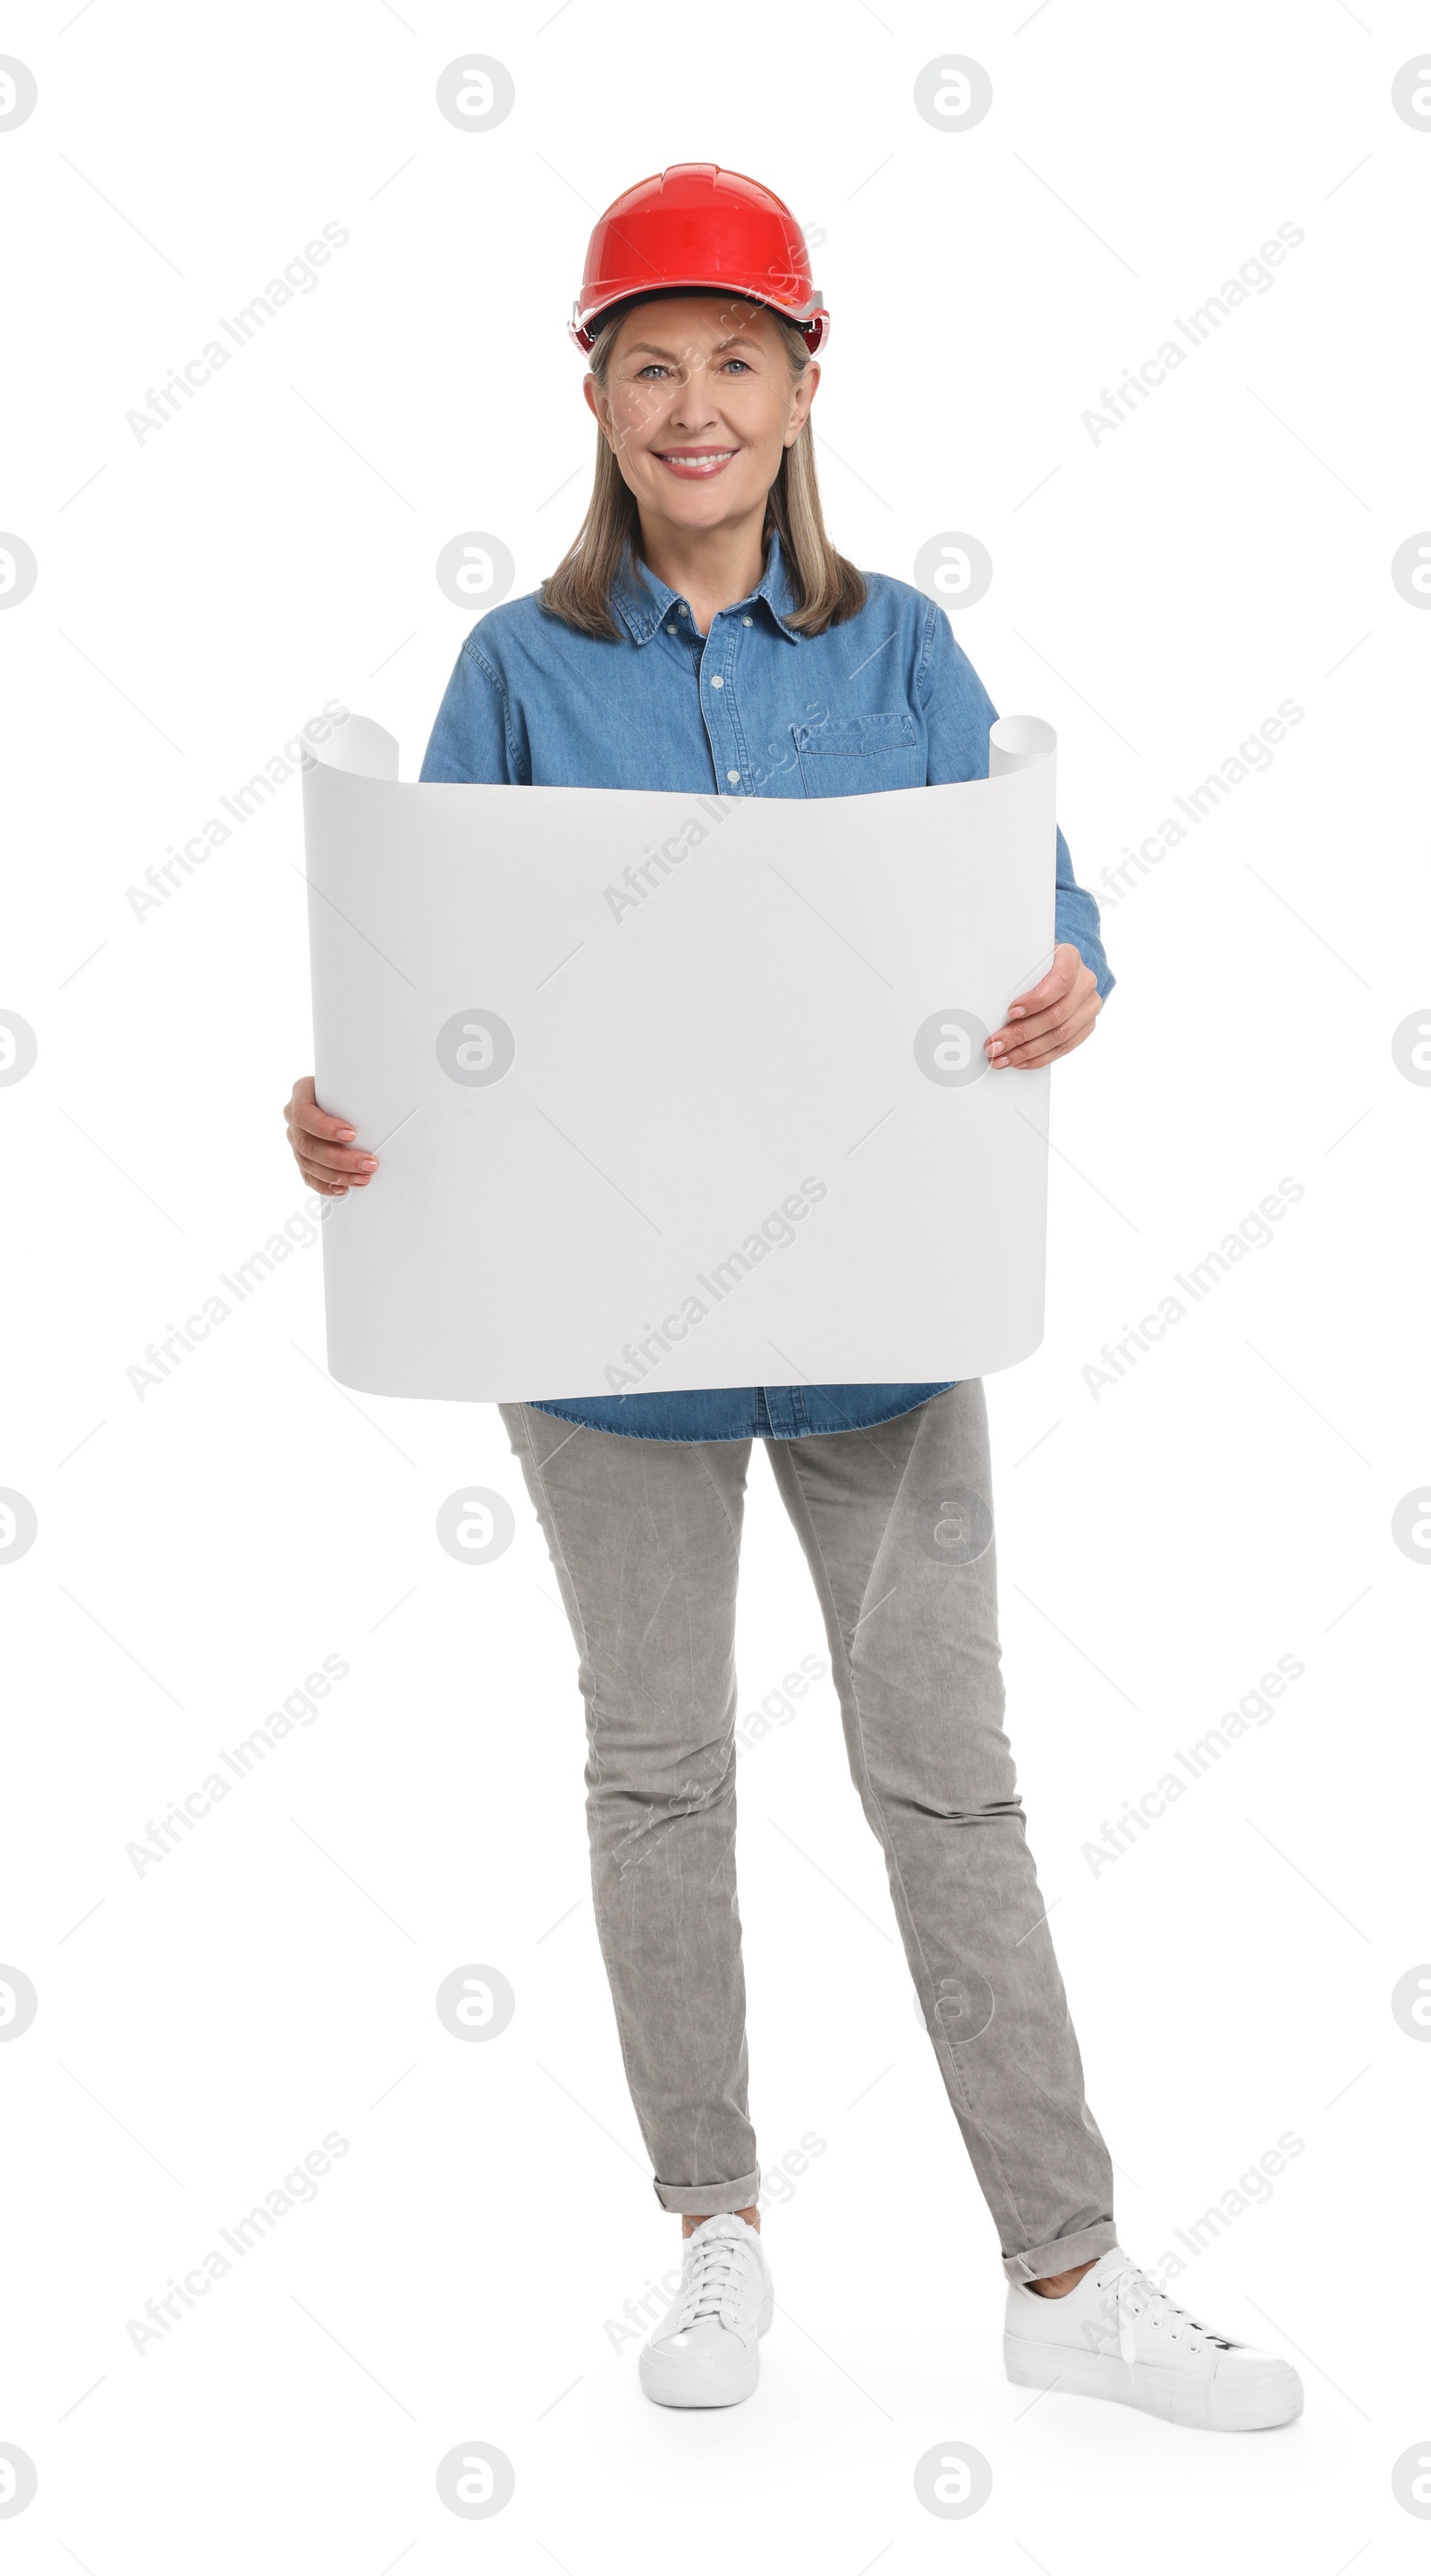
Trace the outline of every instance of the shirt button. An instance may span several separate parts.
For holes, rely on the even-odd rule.
[[[736,769],[729,769],[726,774],[728,783],[733,784],[739,783],[740,777],[740,772]]]
[[[724,685],[724,681],[721,676],[717,675],[712,677],[710,684],[713,689],[721,689]]]
[[[678,632],[674,625],[668,625],[665,631],[670,635],[674,635]]]
[[[747,615],[742,617],[742,626],[748,628],[753,625],[753,620],[751,616]]]
[[[689,611],[687,607],[683,602],[678,605],[678,615],[685,617],[689,615]]]

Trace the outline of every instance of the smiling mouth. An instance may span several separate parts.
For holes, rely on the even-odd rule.
[[[737,451],[729,448],[710,448],[706,449],[678,449],[654,452],[657,458],[666,468],[684,479],[707,479],[723,470]]]

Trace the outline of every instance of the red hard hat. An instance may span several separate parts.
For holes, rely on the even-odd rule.
[[[569,334],[584,353],[590,350],[601,319],[622,302],[676,288],[725,292],[770,308],[801,328],[813,356],[829,336],[829,316],[812,282],[808,254],[798,221],[774,193],[748,177],[712,164],[676,164],[626,190],[599,219],[589,241],[581,292],[573,308]]]

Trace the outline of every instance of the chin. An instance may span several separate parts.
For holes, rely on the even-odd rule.
[[[746,516],[754,504],[749,496],[736,491],[722,476],[716,483],[699,485],[675,483],[663,478],[656,497],[663,515],[678,524],[690,527],[714,527],[727,519]]]

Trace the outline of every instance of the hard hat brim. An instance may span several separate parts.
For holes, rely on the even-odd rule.
[[[829,343],[830,315],[816,290],[808,301],[795,309],[770,295],[762,295],[746,286],[736,286],[728,279],[694,278],[663,280],[661,286],[622,292],[584,310],[575,303],[567,332],[582,354],[590,353],[599,329],[620,309],[682,293],[720,296],[769,310],[801,331],[813,356]]]

